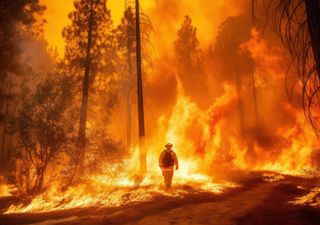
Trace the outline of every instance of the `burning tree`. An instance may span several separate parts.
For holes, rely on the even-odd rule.
[[[130,150],[131,144],[131,138],[132,134],[131,130],[132,124],[132,113],[134,82],[137,79],[134,79],[134,62],[133,64],[135,53],[134,55],[135,49],[135,19],[133,11],[130,5],[126,10],[120,24],[116,30],[116,35],[118,46],[117,45],[119,58],[118,61],[118,67],[119,73],[123,75],[121,79],[122,81],[123,91],[125,96],[126,114],[127,123],[126,128],[126,146],[127,150]]]
[[[236,86],[239,98],[238,99],[238,105],[240,132],[243,136],[245,132],[245,124],[244,120],[245,114],[243,93],[242,92],[241,87],[244,81],[244,77],[251,75],[254,71],[254,63],[252,58],[249,53],[245,51],[241,51],[241,44],[247,41],[251,38],[251,32],[252,26],[249,22],[248,18],[242,16],[237,17],[229,17],[220,27],[219,33],[216,40],[215,49],[215,55],[219,58],[221,65],[220,73],[224,75],[223,79],[231,81],[235,81]]]
[[[203,102],[200,102],[204,98],[195,96],[194,93],[206,93],[207,89],[206,84],[206,75],[202,64],[203,58],[202,52],[199,48],[199,41],[197,37],[197,29],[192,24],[192,20],[189,16],[185,16],[184,20],[177,34],[177,38],[174,43],[174,47],[175,59],[177,63],[177,70],[179,78],[181,81],[186,95],[190,96],[196,99],[198,104]]]

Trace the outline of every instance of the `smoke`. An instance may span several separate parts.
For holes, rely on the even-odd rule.
[[[310,155],[314,146],[315,139],[311,132],[304,133],[298,128],[293,136],[283,135],[296,127],[304,127],[310,129],[301,119],[303,113],[299,110],[300,102],[296,100],[298,95],[297,89],[286,89],[288,84],[290,85],[295,82],[295,74],[287,73],[289,62],[289,55],[274,34],[267,29],[263,29],[263,25],[252,20],[250,8],[250,1],[168,1],[158,1],[154,8],[147,12],[154,26],[152,41],[155,53],[153,59],[155,63],[152,71],[147,76],[145,95],[148,103],[153,110],[153,118],[157,118],[158,124],[163,124],[163,121],[170,121],[175,118],[176,123],[185,123],[182,118],[177,120],[174,109],[181,107],[179,85],[182,75],[187,78],[188,74],[178,74],[174,53],[173,43],[177,38],[177,33],[183,21],[185,15],[189,15],[196,29],[202,55],[203,72],[197,75],[204,77],[205,83],[200,90],[195,87],[188,92],[182,84],[182,89],[192,103],[204,111],[208,110],[219,96],[224,95],[223,84],[227,81],[235,86],[240,85],[237,89],[238,95],[238,103],[230,110],[225,110],[222,120],[224,124],[221,133],[217,132],[210,138],[214,139],[221,135],[221,145],[217,147],[197,143],[198,138],[203,139],[201,132],[196,125],[188,125],[182,129],[197,131],[191,135],[182,134],[179,138],[187,142],[191,141],[193,149],[187,149],[197,155],[197,149],[205,155],[216,148],[216,157],[210,160],[218,165],[224,162],[226,168],[231,164],[239,168],[267,168],[266,162],[271,161],[279,166],[277,161],[282,162],[289,161],[283,168],[288,170],[293,169],[294,154],[304,155],[302,164],[297,163],[295,169],[304,164],[310,165]],[[221,59],[217,52],[216,42],[221,27],[228,18],[236,19],[244,16],[248,21],[248,37],[239,42],[237,46],[239,52],[244,52],[253,63],[251,71],[246,68],[249,61],[241,62],[241,58],[230,58],[230,62],[235,61],[241,66],[233,76],[221,68]],[[148,127],[150,121],[147,116],[148,134],[158,136],[158,140],[169,141],[160,134],[159,128]],[[311,139],[303,153],[298,153],[292,145],[301,145],[300,141],[309,138]],[[162,132],[170,130],[170,123],[161,128]],[[290,102],[288,98],[288,90],[294,101]],[[227,40],[222,40],[222,44],[228,45]],[[221,52],[224,54],[232,56],[229,52]],[[239,75],[240,83],[235,79]],[[205,91],[206,85],[209,90]],[[199,78],[199,82],[204,81]]]
[[[216,38],[218,34],[220,26],[227,18],[244,14],[249,15],[250,1],[235,1],[231,0],[227,1],[189,1],[187,0],[181,1],[157,0],[152,8],[148,8],[145,12],[152,22],[154,30],[151,36],[152,50],[152,57],[154,64],[153,70],[146,75],[147,81],[145,90],[146,102],[152,110],[152,120],[150,122],[154,123],[153,118],[159,118],[164,112],[169,114],[176,100],[177,94],[177,76],[177,65],[174,55],[174,42],[177,38],[177,33],[180,28],[186,14],[191,17],[193,26],[197,28],[197,36],[203,56],[204,61],[202,67],[207,67],[200,75],[203,79],[193,84],[195,87],[187,91],[191,98],[199,104],[209,107],[215,97],[217,97],[223,93],[223,89],[221,85],[217,85],[220,81],[214,78],[217,76],[217,68],[212,59],[214,55],[210,54],[210,47],[214,46]],[[186,79],[188,74],[179,75],[181,80]],[[149,133],[154,131],[153,123],[149,130]],[[196,87],[199,82],[206,83],[197,88]]]
[[[38,73],[45,74],[51,71],[52,71],[54,65],[53,58],[55,53],[54,50],[49,50],[47,43],[44,39],[37,39],[32,36],[29,34],[24,34],[21,40],[18,44],[21,53],[20,58],[20,63],[21,65],[25,65],[31,68]],[[52,52],[47,52],[50,51]]]
[[[227,18],[231,16],[237,16],[243,13],[249,14],[249,1],[246,0],[242,1],[233,1],[235,0],[222,1],[224,0],[212,1],[207,0],[203,1],[199,1],[181,0],[183,1],[157,0],[154,8],[145,13],[150,17],[153,23],[155,31],[153,44],[154,44],[159,55],[162,53],[167,52],[168,48],[172,47],[173,41],[176,37],[177,32],[183,20],[185,15],[189,15],[193,20],[194,25],[198,28],[198,35],[202,47],[205,47],[214,41],[221,23]]]

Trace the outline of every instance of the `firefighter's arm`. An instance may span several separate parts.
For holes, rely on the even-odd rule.
[[[174,153],[174,159],[175,169],[178,170],[179,168],[179,164],[178,159],[176,153]]]
[[[162,151],[159,157],[159,167],[162,168],[163,164],[162,166],[163,153]]]

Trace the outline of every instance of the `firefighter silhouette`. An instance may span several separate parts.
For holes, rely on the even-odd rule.
[[[168,143],[165,145],[165,149],[161,152],[159,159],[159,166],[162,170],[162,174],[164,178],[164,181],[166,189],[170,189],[174,172],[174,166],[177,171],[179,167],[178,160],[176,153],[172,150],[172,146],[174,146],[170,143]]]

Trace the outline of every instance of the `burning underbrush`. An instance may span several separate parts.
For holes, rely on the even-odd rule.
[[[181,160],[182,167],[175,173],[174,186],[170,191],[166,191],[163,187],[163,179],[160,175],[161,171],[152,171],[155,167],[150,170],[146,176],[142,179],[137,175],[126,172],[122,172],[113,176],[105,175],[110,172],[110,164],[106,174],[92,175],[79,184],[62,191],[59,183],[54,183],[49,186],[46,191],[32,199],[29,203],[25,203],[17,205],[13,205],[8,209],[6,213],[41,212],[55,211],[74,208],[93,207],[114,207],[141,202],[145,202],[153,200],[160,196],[178,197],[181,198],[186,195],[194,193],[207,192],[219,194],[226,188],[235,187],[236,185],[230,182],[214,183],[211,177],[206,175],[189,171],[187,167],[188,163]],[[130,167],[129,161],[124,166]],[[118,165],[113,166],[118,168]]]
[[[43,212],[85,207],[110,207],[121,206],[134,203],[150,201],[162,195],[182,198],[186,194],[202,192],[220,193],[225,187],[235,186],[230,184],[213,184],[208,177],[198,175],[196,180],[190,179],[187,181],[183,180],[177,181],[172,191],[168,192],[161,188],[162,184],[160,182],[155,184],[152,179],[162,181],[161,177],[147,177],[140,184],[136,184],[135,179],[131,180],[126,178],[112,185],[95,184],[86,184],[86,183],[70,188],[64,192],[58,189],[52,188],[48,191],[34,198],[29,204],[13,205],[8,209],[7,213],[36,212]]]

